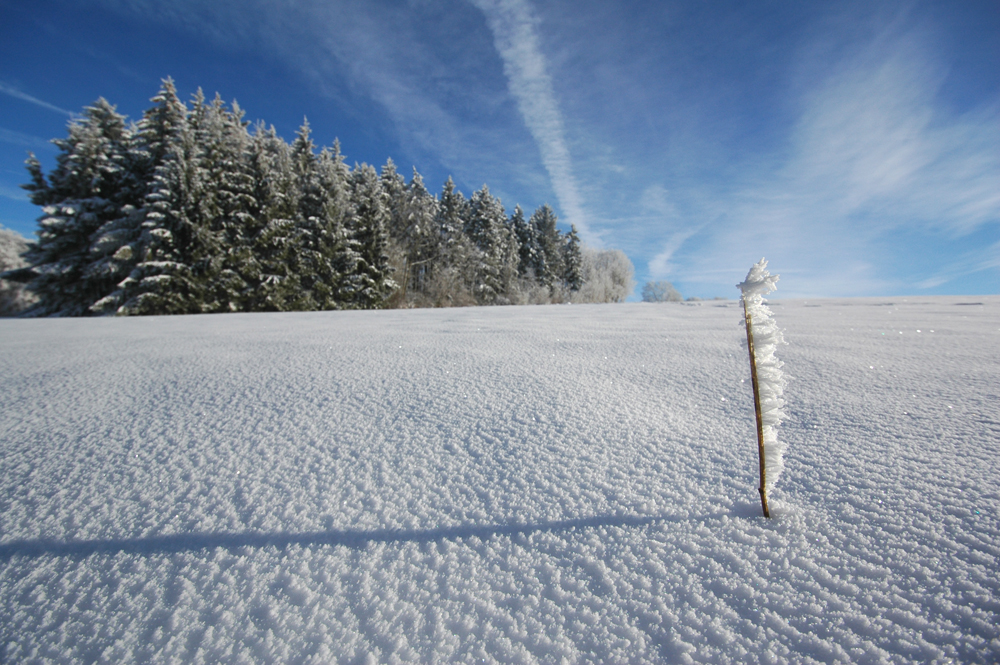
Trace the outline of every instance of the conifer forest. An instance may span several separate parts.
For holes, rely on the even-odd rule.
[[[378,171],[367,163],[348,167],[338,144],[318,150],[305,121],[290,145],[260,121],[251,128],[237,102],[227,106],[218,95],[209,102],[199,90],[188,105],[179,99],[173,82],[167,78],[139,121],[132,124],[102,97],[69,124],[67,137],[54,140],[59,152],[55,167],[47,175],[33,154],[28,160],[30,200],[43,209],[35,239],[23,254],[24,267],[4,273],[6,279],[24,283],[34,297],[28,316],[138,315],[580,302],[620,302],[631,292],[633,267],[622,251],[583,248],[575,228],[561,233],[554,210],[543,204],[529,216],[517,205],[511,215],[485,185],[466,199],[449,178],[439,195],[430,194],[416,168],[408,182],[390,160]]]

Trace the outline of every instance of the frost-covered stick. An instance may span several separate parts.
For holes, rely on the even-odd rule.
[[[759,491],[764,515],[770,517],[767,496],[782,470],[784,445],[778,441],[775,429],[784,415],[782,408],[784,404],[782,397],[785,380],[781,369],[782,363],[774,355],[775,347],[783,341],[783,336],[772,318],[770,309],[764,304],[763,296],[774,290],[778,275],[771,276],[766,269],[767,261],[762,258],[749,272],[745,281],[736,286],[741,289],[743,302],[757,426],[760,473]]]
[[[766,492],[766,469],[763,430],[755,355],[753,343],[752,320],[745,299],[743,302],[752,382],[757,429],[760,482],[758,490],[760,495],[763,513],[765,517],[770,518]]]

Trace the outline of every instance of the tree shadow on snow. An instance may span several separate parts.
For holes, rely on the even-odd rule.
[[[97,554],[137,553],[144,554],[174,553],[219,548],[225,549],[327,545],[342,546],[355,549],[362,549],[373,543],[431,542],[469,538],[487,539],[493,537],[560,531],[592,527],[642,527],[661,523],[687,521],[691,518],[643,516],[621,516],[606,515],[531,524],[470,525],[421,530],[389,529],[373,530],[337,530],[291,533],[187,533],[148,537],[98,540],[63,541],[41,539],[13,541],[0,545],[0,561],[19,556],[24,557],[58,556],[81,557]]]

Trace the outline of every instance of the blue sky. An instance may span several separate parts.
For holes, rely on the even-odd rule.
[[[135,120],[168,75],[186,99],[199,87],[239,102],[250,120],[263,119],[289,141],[306,115],[319,145],[339,138],[349,161],[382,165],[390,156],[405,174],[415,165],[433,192],[451,175],[467,196],[486,182],[508,209],[552,204],[564,228],[572,221],[591,246],[621,248],[635,264],[637,281],[670,279],[685,296],[738,296],[734,285],[762,255],[782,277],[777,295],[791,297],[1000,293],[1000,6],[995,2],[620,2],[501,0],[270,1],[264,0],[0,0],[0,223],[32,238],[39,212],[21,192],[26,152],[32,149],[50,169],[56,152],[46,141],[65,135],[69,116],[102,95]]]

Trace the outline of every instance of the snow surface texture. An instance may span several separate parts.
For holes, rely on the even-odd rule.
[[[781,353],[794,379],[781,432],[790,445],[769,521],[760,515],[755,424],[739,303],[625,304],[74,320],[3,320],[0,328],[0,660],[7,662],[644,662],[996,662],[1000,657],[1000,449],[1000,297],[771,302],[790,342]]]
[[[777,346],[784,343],[783,335],[774,320],[771,311],[762,297],[775,290],[779,275],[771,275],[767,270],[767,260],[763,259],[752,267],[743,283],[738,284],[750,320],[759,395],[763,438],[766,494],[770,495],[776,482],[784,468],[784,443],[777,439],[777,428],[785,415],[782,409],[784,405],[783,393],[786,381],[781,370],[783,363],[776,358],[775,351]]]

